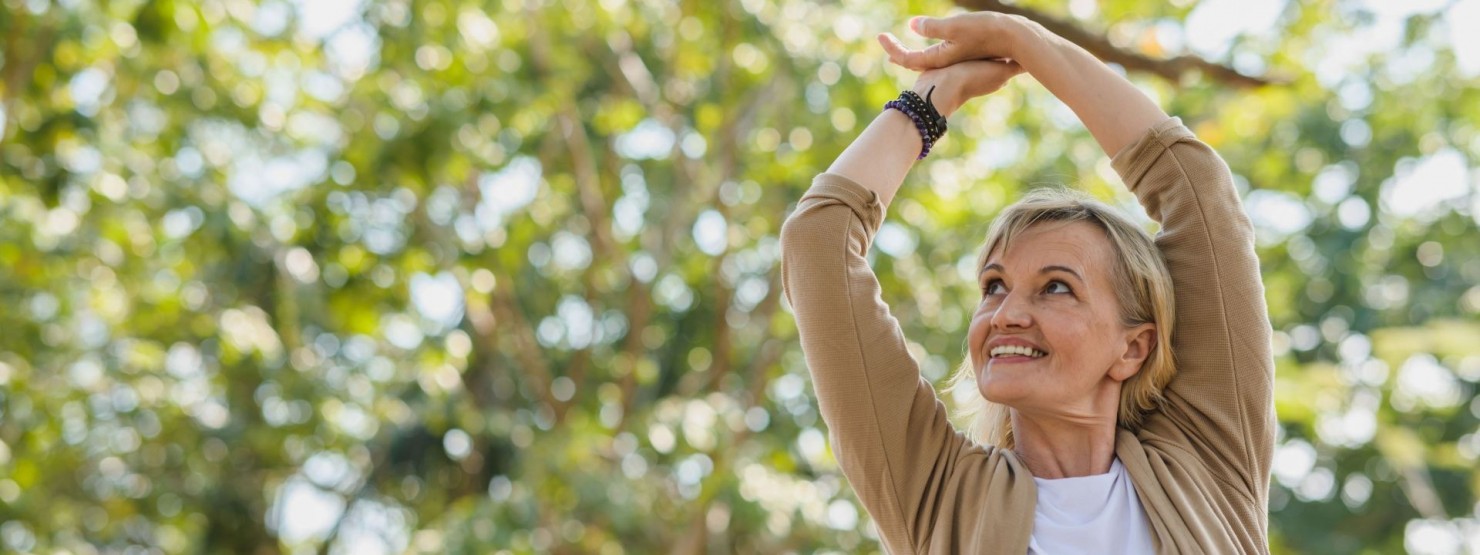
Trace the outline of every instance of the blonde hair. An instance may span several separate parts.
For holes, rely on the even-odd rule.
[[[1065,188],[1052,187],[1034,189],[1001,212],[989,228],[975,268],[983,267],[991,253],[999,247],[1005,249],[1012,239],[1035,224],[1046,222],[1088,222],[1103,230],[1112,246],[1115,262],[1112,275],[1123,325],[1131,327],[1147,323],[1156,323],[1155,345],[1137,373],[1122,383],[1117,422],[1120,427],[1133,431],[1138,430],[1146,415],[1160,405],[1164,388],[1176,371],[1172,347],[1172,333],[1174,329],[1174,302],[1171,277],[1161,253],[1150,234],[1116,210],[1083,192]],[[979,390],[968,343],[963,349],[964,359],[948,383],[948,389],[959,399],[965,398],[956,412],[966,423],[966,434],[978,442],[1011,450],[1014,446],[1010,412],[1006,406],[988,401]]]

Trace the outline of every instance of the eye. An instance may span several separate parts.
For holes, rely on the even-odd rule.
[[[1072,294],[1072,291],[1067,284],[1061,281],[1055,280],[1049,283],[1047,287],[1045,287],[1045,292],[1052,294],[1055,293],[1068,293]],[[1055,287],[1056,285],[1058,289],[1056,292]]]
[[[995,294],[998,290],[993,286],[1002,286],[1002,280],[993,278],[988,280],[982,290],[983,296]]]

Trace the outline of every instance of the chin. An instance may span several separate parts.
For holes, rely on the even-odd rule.
[[[1000,404],[1008,404],[1026,397],[1028,393],[1017,380],[1001,376],[991,377],[984,372],[979,375],[977,383],[980,394],[988,401]]]

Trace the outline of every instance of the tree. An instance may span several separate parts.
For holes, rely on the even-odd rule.
[[[143,546],[166,552],[732,552],[877,551],[877,542],[832,459],[777,277],[777,231],[796,198],[910,76],[885,64],[870,35],[901,28],[907,15],[952,10],[946,3],[648,2],[393,0],[377,2],[5,0],[0,96],[0,540],[8,551],[93,551]],[[1284,428],[1277,454],[1270,541],[1277,552],[1455,552],[1475,548],[1480,366],[1480,206],[1472,167],[1480,147],[1479,50],[1456,23],[1475,13],[1475,1],[1397,8],[1359,2],[1249,4],[1227,13],[1223,2],[960,2],[960,7],[1009,9],[1041,21],[1119,65],[1230,161],[1256,224],[1279,357],[1278,407]],[[947,137],[906,183],[870,257],[927,377],[940,380],[957,363],[973,288],[968,263],[993,214],[1027,188],[1046,182],[1075,184],[1140,215],[1073,114],[1026,77],[961,112]]]

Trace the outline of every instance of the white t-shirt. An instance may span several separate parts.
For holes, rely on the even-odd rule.
[[[1153,549],[1149,520],[1139,500],[1130,478],[1120,461],[1115,457],[1108,474],[1054,479],[1034,478],[1037,488],[1037,503],[1028,554],[1113,553],[1117,554],[1152,553]]]

